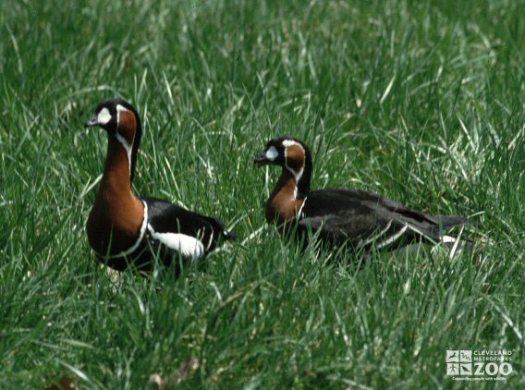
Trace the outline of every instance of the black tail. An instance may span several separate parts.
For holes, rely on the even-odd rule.
[[[215,227],[215,229],[219,230],[221,235],[222,239],[229,240],[236,240],[237,238],[236,234],[232,232],[227,230],[225,225],[221,220],[211,217],[200,215],[201,217],[202,218],[206,220],[210,223]]]
[[[469,223],[469,221],[467,218],[459,216],[451,216],[439,215],[434,217],[438,226],[439,226],[440,232],[443,233],[447,230],[455,226],[460,226]]]

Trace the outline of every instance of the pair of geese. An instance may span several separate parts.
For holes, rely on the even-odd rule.
[[[225,240],[234,239],[234,234],[228,231],[220,220],[192,212],[163,200],[133,195],[132,185],[142,133],[139,115],[133,106],[120,98],[99,103],[92,118],[86,123],[87,127],[99,126],[108,133],[108,148],[104,171],[94,205],[91,210],[87,223],[88,240],[98,259],[115,270],[124,270],[131,264],[141,270],[151,270],[155,255],[166,265],[180,260],[193,261],[203,257]],[[298,234],[313,233],[322,241],[339,246],[343,245],[366,250],[374,247],[378,249],[395,249],[411,243],[423,241],[434,243],[454,241],[444,233],[449,228],[466,223],[466,219],[458,216],[429,215],[373,193],[358,190],[330,189],[311,191],[312,160],[309,148],[300,140],[289,137],[280,137],[268,142],[262,154],[255,158],[255,163],[260,166],[270,164],[282,167],[282,173],[266,204],[266,220],[282,227],[293,227]]]

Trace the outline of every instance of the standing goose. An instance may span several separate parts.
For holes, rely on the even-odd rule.
[[[132,263],[139,269],[147,271],[151,270],[153,256],[157,256],[167,266],[178,259],[194,261],[203,257],[217,246],[221,240],[234,238],[232,234],[226,230],[224,224],[217,219],[192,212],[163,200],[135,196],[132,190],[132,184],[142,132],[139,115],[135,108],[122,99],[112,99],[99,104],[90,120],[85,123],[86,127],[100,127],[108,133],[108,146],[105,166],[99,189],[87,222],[87,230],[88,240],[98,259],[113,269],[123,271]]]
[[[275,138],[268,142],[263,153],[255,158],[255,163],[260,166],[271,164],[281,166],[282,173],[266,204],[266,222],[282,225],[296,222],[297,231],[303,234],[309,230],[317,234],[321,240],[340,245],[347,244],[358,249],[369,249],[373,247],[380,249],[394,249],[416,242],[423,241],[435,243],[442,242],[449,244],[455,240],[451,236],[445,236],[445,231],[451,227],[466,224],[466,217],[431,215],[405,207],[401,204],[373,193],[360,190],[330,189],[311,191],[310,186],[312,171],[312,161],[309,149],[302,141],[289,137]]]

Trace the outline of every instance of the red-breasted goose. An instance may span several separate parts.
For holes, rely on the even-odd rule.
[[[217,219],[192,212],[163,200],[153,198],[137,197],[131,190],[142,133],[139,115],[135,108],[122,99],[114,99],[99,103],[93,116],[85,125],[89,127],[99,126],[108,133],[108,146],[105,167],[98,192],[87,222],[87,233],[89,243],[99,259],[110,267],[116,270],[125,270],[130,263],[142,270],[152,270],[152,255],[158,255],[160,260],[167,265],[177,259],[193,261],[201,258],[216,247],[221,240],[234,238],[232,234],[226,230],[224,224]]]
[[[462,225],[467,222],[466,218],[457,216],[430,215],[410,208],[374,193],[358,190],[339,189],[309,190],[312,172],[312,162],[310,150],[302,141],[291,137],[274,138],[267,143],[264,152],[255,159],[255,163],[260,166],[269,164],[282,166],[282,173],[266,204],[266,220],[270,223],[275,223],[281,226],[287,223],[294,223],[299,233],[304,234],[308,229],[318,234],[321,240],[341,245],[348,244],[355,248],[393,249],[419,241],[452,243],[453,238],[445,235],[446,230],[454,226]]]

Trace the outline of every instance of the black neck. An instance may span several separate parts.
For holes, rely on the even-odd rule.
[[[298,195],[306,196],[310,192],[311,178],[313,166],[312,168],[312,162],[309,150],[305,148],[305,161],[303,171],[301,176],[296,183],[298,191]]]
[[[134,178],[135,173],[137,156],[140,145],[142,131],[140,119],[138,112],[134,108],[130,106],[131,109],[135,115],[136,123],[137,128],[136,129],[135,136],[133,141],[132,148],[130,167],[130,181],[132,182]]]

